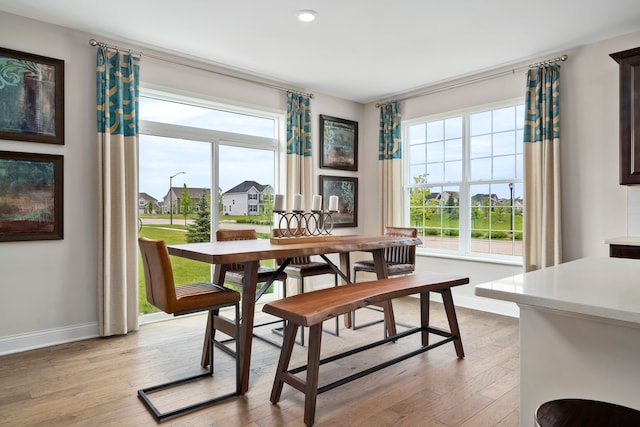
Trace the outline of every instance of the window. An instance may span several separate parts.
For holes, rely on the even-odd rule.
[[[405,156],[406,166],[406,189],[407,223],[419,230],[425,252],[521,261],[522,252],[523,174],[523,134],[524,106],[522,102],[511,102],[505,104],[407,121],[403,124],[408,155]]]
[[[157,213],[141,215],[142,224],[140,235],[153,238],[161,238],[170,244],[187,242],[190,237],[190,229],[197,229],[198,233],[192,233],[194,238],[211,239],[210,230],[220,228],[255,228],[259,237],[269,237],[271,232],[269,212],[260,212],[255,192],[250,195],[252,202],[238,192],[228,192],[239,187],[246,181],[252,181],[266,188],[278,188],[278,166],[284,156],[284,141],[282,127],[284,114],[254,110],[150,90],[143,90],[140,99],[139,178],[139,192],[149,194],[163,207]],[[210,280],[210,265],[184,259],[175,259],[174,271],[177,284]],[[156,310],[146,302],[144,276],[140,271],[139,295],[139,311],[142,315]]]

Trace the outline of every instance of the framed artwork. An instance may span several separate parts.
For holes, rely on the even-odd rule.
[[[63,239],[63,156],[42,154],[0,151],[0,241],[50,240]]]
[[[334,227],[357,227],[358,183],[358,178],[319,175],[319,187],[323,202],[323,210],[328,210],[329,200],[331,196],[338,196],[338,211],[332,215],[334,222]]]
[[[64,61],[7,49],[0,48],[0,139],[14,140],[58,144],[64,144]]]
[[[358,167],[358,122],[328,116],[320,114],[320,167],[323,168],[357,171]]]

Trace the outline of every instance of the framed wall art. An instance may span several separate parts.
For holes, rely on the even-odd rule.
[[[320,115],[320,167],[323,168],[357,171],[358,167],[358,123],[354,121],[337,118],[325,115]]]
[[[58,144],[64,144],[64,61],[7,49],[0,48],[0,139],[14,140]]]
[[[63,239],[63,155],[54,155],[0,151],[0,241],[48,240]]]
[[[331,196],[338,196],[338,211],[332,215],[334,222],[334,227],[357,227],[358,187],[358,178],[319,175],[319,186],[320,194],[324,203],[323,210],[328,210],[328,204]]]

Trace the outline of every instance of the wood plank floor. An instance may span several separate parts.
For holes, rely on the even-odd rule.
[[[155,421],[137,397],[135,390],[198,371],[205,316],[197,315],[142,326],[138,332],[119,337],[99,338],[66,344],[0,357],[0,426],[155,426]],[[316,426],[458,426],[471,427],[494,426],[517,426],[519,414],[519,363],[518,320],[463,308],[457,309],[466,358],[458,361],[452,343],[442,346],[320,395],[317,401]],[[268,401],[279,351],[276,347],[254,339],[250,388],[246,395],[190,414],[163,422],[162,426],[303,426],[303,394],[285,385],[280,402],[274,406]],[[417,335],[325,366],[320,371],[320,385],[387,358],[392,354],[417,345]],[[176,393],[158,397],[160,408],[209,393],[212,387],[229,387],[233,378],[231,358],[218,350],[216,354],[216,376]],[[322,356],[383,337],[382,324],[353,331],[341,328],[339,337],[323,333]],[[398,321],[418,323],[418,301],[414,297],[393,301]],[[432,302],[432,324],[445,328],[446,318],[440,304]],[[307,347],[296,346],[292,360],[296,365],[304,363]],[[358,323],[380,317],[380,313],[365,309],[358,312]],[[275,337],[268,328],[261,332]]]

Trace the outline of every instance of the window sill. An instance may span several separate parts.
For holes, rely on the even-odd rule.
[[[463,261],[472,262],[476,262],[494,264],[514,266],[523,266],[522,259],[517,259],[495,258],[478,256],[443,253],[430,252],[418,249],[415,255],[422,257],[439,258]]]

